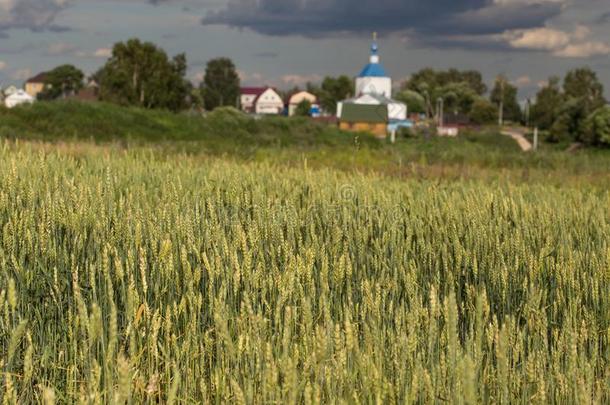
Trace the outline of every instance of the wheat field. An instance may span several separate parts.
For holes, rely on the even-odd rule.
[[[299,169],[157,153],[146,149],[127,151],[92,146],[52,147],[0,144],[0,396],[3,403],[238,403],[242,404],[401,403],[609,403],[610,393],[610,192],[592,187],[556,187],[493,181],[402,180],[328,170]]]

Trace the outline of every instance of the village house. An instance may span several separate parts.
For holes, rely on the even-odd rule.
[[[306,91],[301,91],[291,95],[288,100],[288,116],[294,116],[296,112],[297,108],[302,102],[306,101],[310,103],[313,108],[317,103],[317,97],[313,94]]]
[[[3,93],[5,98],[19,91],[19,89],[13,85],[10,85],[10,86],[4,89]]]
[[[8,96],[4,99],[4,103],[7,108],[12,108],[22,104],[31,104],[35,101],[34,97],[33,97],[23,90],[17,90],[17,91]]]
[[[43,72],[29,79],[25,83],[25,92],[29,95],[35,99],[37,99],[39,93],[41,93],[45,88],[47,76],[47,72]]]
[[[241,89],[241,93],[240,100],[241,108],[245,113],[278,115],[282,113],[284,109],[284,101],[277,91],[270,87],[246,87]]]
[[[80,101],[83,102],[92,102],[99,101],[99,86],[96,81],[91,80],[82,88],[75,94],[69,95],[67,99]]]

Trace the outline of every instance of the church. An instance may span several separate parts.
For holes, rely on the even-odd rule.
[[[375,34],[371,49],[370,60],[356,79],[355,86],[356,97],[337,103],[337,116],[341,129],[359,131],[369,131],[378,136],[384,136],[402,126],[412,126],[407,119],[407,104],[392,99],[392,79],[387,74],[380,61],[379,50]]]

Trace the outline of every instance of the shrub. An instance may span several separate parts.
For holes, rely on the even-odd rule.
[[[584,123],[583,128],[583,136],[587,143],[594,144],[601,144],[606,146],[610,146],[610,106],[604,106],[591,114]]]

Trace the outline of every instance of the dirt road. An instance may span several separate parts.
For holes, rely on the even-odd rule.
[[[528,152],[532,150],[533,146],[529,140],[525,138],[525,137],[521,131],[516,129],[507,129],[502,131],[503,135],[509,136],[515,140],[524,152]]]

